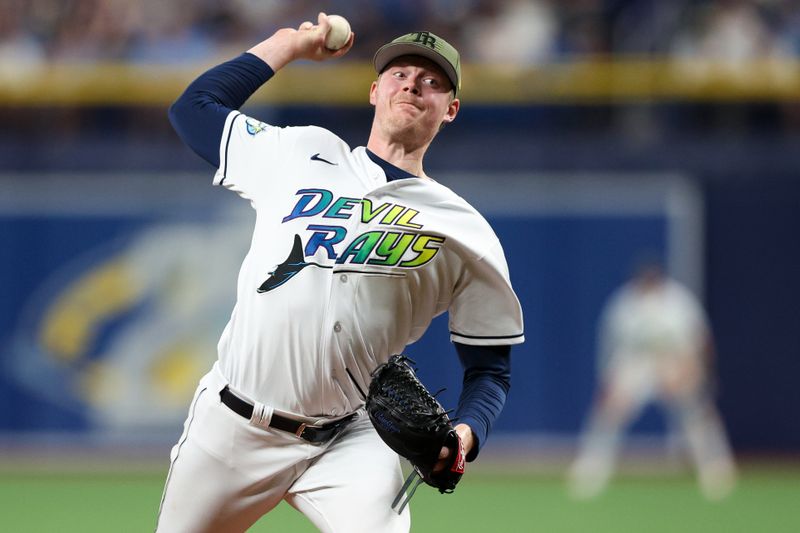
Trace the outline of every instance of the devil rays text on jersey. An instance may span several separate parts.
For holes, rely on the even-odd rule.
[[[359,234],[338,254],[335,248],[347,238],[347,228],[337,225],[309,224],[306,229],[311,232],[304,247],[300,235],[295,235],[292,248],[287,259],[270,272],[270,277],[261,284],[257,290],[260,294],[275,289],[288,281],[308,265],[327,269],[333,266],[304,260],[306,256],[314,256],[319,248],[324,248],[328,258],[337,264],[352,263],[407,268],[419,267],[432,260],[446,239],[443,237],[416,232],[424,226],[411,221],[420,213],[406,206],[386,202],[374,207],[372,201],[366,198],[334,197],[333,192],[323,189],[302,189],[296,192],[300,197],[290,214],[283,218],[284,223],[297,218],[319,216],[330,219],[349,219],[352,215],[351,210],[360,208],[360,219],[362,223],[376,222],[381,229],[367,231]],[[382,228],[386,226],[397,227],[413,231],[395,231]]]

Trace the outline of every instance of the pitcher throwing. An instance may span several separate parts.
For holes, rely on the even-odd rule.
[[[331,131],[317,127],[279,127],[242,114],[237,109],[280,69],[297,59],[326,60],[342,57],[353,45],[353,33],[344,47],[334,52],[323,45],[330,25],[326,14],[319,14],[317,25],[305,21],[297,30],[284,28],[237,58],[210,69],[193,82],[170,109],[170,119],[183,141],[217,169],[213,181],[250,202],[257,215],[250,249],[238,277],[237,302],[218,345],[218,360],[199,384],[178,443],[174,446],[156,528],[161,532],[244,531],[283,500],[305,514],[319,530],[329,532],[409,531],[410,512],[394,513],[390,507],[403,482],[398,456],[380,440],[364,410],[364,397],[373,369],[421,337],[434,317],[448,311],[450,335],[464,368],[464,383],[456,414],[456,428],[469,462],[475,459],[505,401],[510,381],[510,346],[523,341],[523,320],[500,243],[485,219],[463,199],[425,174],[422,158],[442,125],[452,123],[458,113],[461,69],[458,51],[434,33],[416,32],[401,36],[378,50],[373,60],[378,76],[369,89],[369,102],[376,108],[367,146],[352,149]],[[444,447],[437,469],[454,461]]]

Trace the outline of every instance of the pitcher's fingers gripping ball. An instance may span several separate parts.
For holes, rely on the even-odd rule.
[[[409,461],[414,469],[391,506],[400,514],[422,480],[443,493],[452,493],[464,472],[465,456],[463,445],[445,410],[418,379],[406,356],[394,355],[384,364],[378,366],[373,372],[366,403],[366,409],[378,434],[391,449]],[[445,469],[434,470],[443,447],[449,448],[452,461]],[[404,494],[417,474],[421,479],[413,488],[407,498],[401,503]]]
[[[337,15],[329,15],[327,18],[330,28],[325,39],[325,47],[331,50],[338,50],[345,46],[349,39],[351,34],[351,28],[349,23],[344,17]]]

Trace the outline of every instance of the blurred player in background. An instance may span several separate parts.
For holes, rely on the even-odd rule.
[[[681,432],[697,469],[700,489],[707,498],[715,500],[727,495],[735,484],[735,468],[722,423],[713,403],[711,363],[713,356],[713,341],[707,319],[701,304],[685,286],[666,276],[658,259],[648,258],[639,264],[632,278],[611,296],[599,320],[598,388],[576,460],[569,471],[570,491],[577,498],[591,498],[603,491],[612,476],[623,430],[641,413],[648,402],[659,402],[667,409],[670,419]]]

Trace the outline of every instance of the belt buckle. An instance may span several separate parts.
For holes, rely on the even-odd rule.
[[[302,422],[295,433],[295,435],[299,438],[303,438],[303,434],[307,426],[307,424]]]

